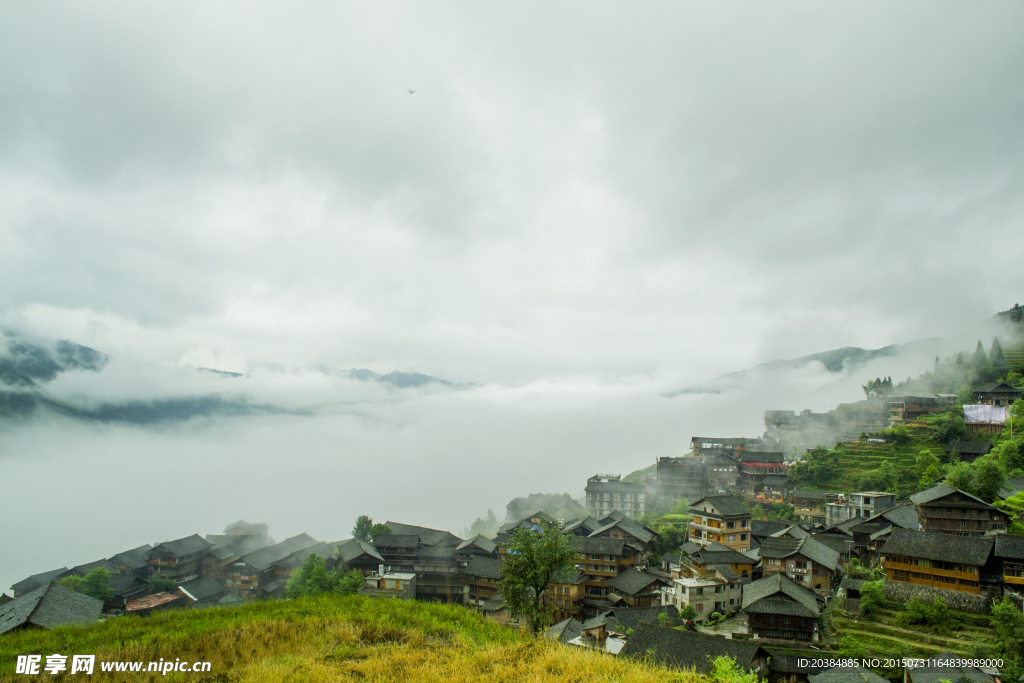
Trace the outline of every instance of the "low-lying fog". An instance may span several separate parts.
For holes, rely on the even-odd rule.
[[[706,392],[679,393],[679,378],[638,378],[617,382],[573,379],[532,382],[516,388],[496,385],[396,389],[320,372],[258,369],[244,378],[222,378],[178,367],[142,372],[138,365],[127,365],[159,395],[181,394],[185,389],[247,396],[250,402],[283,407],[295,413],[199,418],[176,424],[119,425],[49,416],[5,422],[0,437],[0,481],[6,482],[0,501],[0,586],[5,587],[31,573],[88,562],[132,547],[197,533],[216,533],[235,518],[267,522],[278,540],[304,531],[323,541],[346,538],[358,514],[453,530],[456,534],[491,508],[502,518],[507,501],[534,492],[567,492],[580,497],[587,477],[598,472],[626,473],[652,464],[658,456],[682,455],[693,435],[760,436],[764,409],[826,410],[841,402],[862,399],[861,382],[876,375],[908,376],[928,368],[934,356],[927,352],[873,361],[849,372],[829,373],[818,363],[767,372],[758,370],[705,387]],[[67,372],[47,386],[49,396],[82,401],[87,393],[106,401],[125,397],[117,358],[99,373]],[[147,397],[139,387],[127,397]]]

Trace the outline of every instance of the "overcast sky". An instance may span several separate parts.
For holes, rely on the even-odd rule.
[[[111,354],[115,379],[91,390],[139,395],[168,386],[137,369],[209,367],[252,373],[263,364],[416,371],[479,386],[457,398],[359,396],[359,417],[300,421],[267,433],[301,435],[310,468],[322,467],[339,441],[351,447],[350,463],[390,453],[403,462],[444,452],[440,482],[462,477],[474,500],[457,511],[431,512],[425,498],[400,510],[451,527],[532,490],[582,490],[581,469],[614,467],[627,451],[641,466],[686,444],[702,406],[663,399],[659,393],[764,361],[850,345],[871,348],[956,332],[1022,299],[1024,140],[1024,4],[928,2],[896,3],[408,3],[6,3],[0,10],[0,324],[26,334],[72,339]],[[8,433],[3,445],[9,476],[34,477],[80,446],[80,463],[129,470],[133,451],[202,453],[236,478],[248,448],[263,449],[261,477],[274,470],[275,452],[251,430],[218,426],[188,431],[94,431],[51,425]],[[266,391],[320,400],[346,390],[298,375]],[[528,451],[538,467],[577,444],[551,485],[529,473],[506,476]],[[235,492],[266,499],[268,482],[240,479],[219,499],[226,517],[242,506]],[[5,528],[0,542],[23,552],[51,528]],[[756,435],[761,394],[738,424],[716,417],[715,427]],[[202,531],[199,514],[142,536]],[[817,402],[779,407],[826,409],[845,396],[833,391]],[[337,529],[346,530],[359,502],[339,507]],[[312,509],[281,524],[313,530]],[[390,517],[387,491],[377,489],[377,515]],[[811,396],[823,383],[805,377],[792,380]]]

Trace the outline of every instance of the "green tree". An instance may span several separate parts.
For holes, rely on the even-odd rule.
[[[375,524],[370,516],[360,515],[357,519],[354,527],[352,531],[354,537],[361,541],[369,543],[375,543],[376,539],[382,536],[391,534],[392,530],[385,524]]]
[[[670,510],[669,514],[682,515],[687,515],[689,512],[689,506],[688,502],[685,498],[681,497]]]
[[[383,536],[390,535],[393,533],[390,527],[385,524],[374,524],[370,532],[370,543],[376,543],[377,539]]]
[[[570,536],[553,527],[547,527],[538,532],[518,528],[509,540],[507,557],[500,567],[499,581],[500,591],[513,617],[525,619],[535,636],[547,625],[553,610],[543,605],[544,592],[557,573],[574,569],[577,553],[570,543]]]
[[[111,599],[114,593],[109,584],[110,572],[102,567],[97,567],[89,572],[85,577],[71,575],[63,578],[58,582],[62,585],[76,591],[104,601]],[[172,581],[172,589],[175,587]]]
[[[758,683],[759,679],[756,672],[749,672],[745,670],[737,664],[734,658],[724,656],[720,656],[713,660],[709,678],[714,681],[722,683]]]
[[[370,537],[373,527],[373,519],[366,515],[360,515],[357,519],[354,527],[352,531],[353,537],[362,542],[370,542]]]
[[[1011,522],[1008,531],[1012,534],[1024,534],[1024,491],[1015,494],[1004,500],[997,500],[993,502],[994,506],[1006,512],[1009,516]]]
[[[366,585],[365,577],[358,569],[353,569],[340,577],[337,588],[337,592],[344,595],[348,595],[357,593],[359,589]]]
[[[925,449],[920,451],[916,458],[915,465],[916,474],[919,478],[923,476],[930,466],[940,467],[941,463],[937,456],[930,450]]]
[[[149,578],[150,590],[154,593],[167,592],[175,590],[177,588],[177,584],[171,579],[158,575],[156,575]]]
[[[885,602],[883,584],[883,580],[877,580],[863,584],[860,591],[861,596],[859,604],[863,614],[866,615],[885,607]]]
[[[89,572],[84,578],[80,586],[79,590],[85,594],[104,601],[111,599],[113,596],[113,591],[110,585],[110,572],[106,569],[102,567],[97,567]]]
[[[989,354],[989,361],[995,368],[1000,369],[1006,368],[1007,362],[1005,358],[999,341],[997,337],[994,337]]]
[[[991,624],[1002,642],[1004,647],[1016,638],[1019,630],[1024,628],[1024,613],[1013,602],[1009,597],[993,600],[991,608]]]
[[[687,604],[682,607],[679,612],[679,616],[684,622],[688,620],[692,620],[696,618],[696,613],[695,608],[691,605]]]
[[[978,459],[974,464],[974,482],[976,495],[989,503],[995,499],[999,491],[1005,486],[1007,479],[1006,471],[997,459],[989,455]]]
[[[59,580],[58,583],[63,586],[76,591],[80,591],[80,587],[83,580],[83,577],[76,575],[69,575]]]
[[[945,480],[948,485],[971,494],[975,494],[975,483],[974,472],[970,464],[965,462],[956,462],[951,465],[947,471]]]
[[[337,593],[339,586],[339,578],[336,573],[327,569],[325,559],[315,554],[311,554],[307,557],[302,566],[297,568],[293,571],[286,584],[286,595],[291,598],[318,595],[326,593]]]

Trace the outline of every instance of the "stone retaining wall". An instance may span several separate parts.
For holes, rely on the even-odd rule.
[[[902,603],[907,601],[916,596],[925,601],[930,603],[937,597],[941,597],[950,609],[965,612],[979,614],[990,614],[992,598],[981,595],[892,581],[884,581],[884,594],[886,599]]]

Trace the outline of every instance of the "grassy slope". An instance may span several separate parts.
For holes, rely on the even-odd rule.
[[[99,660],[155,661],[160,660],[212,661],[212,674],[170,673],[164,680],[249,681],[442,681],[452,683],[464,681],[616,681],[709,683],[704,677],[610,657],[597,652],[564,646],[545,640],[536,641],[521,632],[489,622],[461,607],[424,603],[334,596],[313,599],[259,603],[237,608],[171,612],[148,618],[122,617],[89,627],[63,628],[52,631],[19,631],[0,636],[0,680],[25,679],[13,674],[16,654],[97,654],[97,679],[130,681],[164,678],[157,674],[101,674]]]

